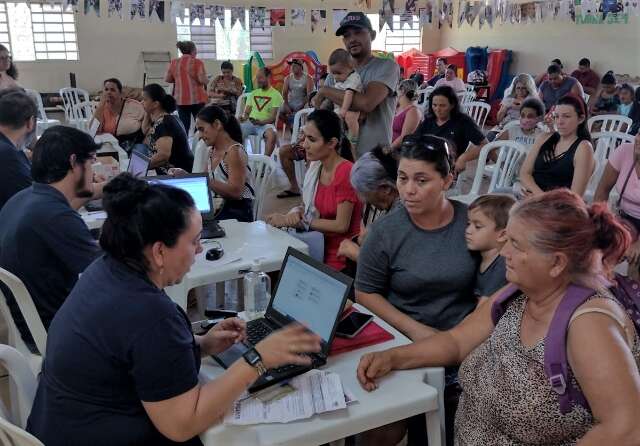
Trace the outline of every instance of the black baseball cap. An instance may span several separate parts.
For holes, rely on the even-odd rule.
[[[355,11],[350,12],[341,20],[340,25],[335,34],[337,36],[341,36],[345,33],[347,28],[352,27],[368,29],[368,30],[373,31],[371,23],[367,16],[363,12]]]

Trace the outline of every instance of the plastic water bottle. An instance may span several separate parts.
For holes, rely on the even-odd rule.
[[[249,272],[245,274],[243,279],[244,295],[244,307],[247,318],[250,320],[261,317],[267,306],[270,298],[271,286],[271,282],[268,275],[261,271],[261,266],[259,260],[255,259],[253,262]]]

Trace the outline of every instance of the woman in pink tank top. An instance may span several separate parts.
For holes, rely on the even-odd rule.
[[[398,105],[397,112],[393,120],[392,127],[393,134],[391,148],[397,150],[400,146],[404,137],[415,132],[423,117],[422,113],[415,102],[417,96],[416,91],[418,86],[415,81],[408,79],[402,81],[399,86],[398,97]]]

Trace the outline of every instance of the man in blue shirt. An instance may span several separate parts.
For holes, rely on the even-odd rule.
[[[56,126],[46,130],[35,146],[32,162],[33,185],[15,194],[0,211],[0,266],[14,274],[22,280],[30,294],[46,329],[75,284],[79,275],[100,253],[99,247],[81,217],[74,209],[78,203],[91,197],[94,192],[92,165],[99,147],[89,135],[71,127]],[[28,346],[35,351],[35,347],[25,322],[13,297],[4,286],[0,284],[15,322]]]
[[[23,151],[19,149],[26,141],[35,128],[36,124],[37,106],[27,93],[20,89],[8,89],[0,92],[0,209],[2,209],[6,202],[19,191],[30,186],[32,182],[30,163]]]

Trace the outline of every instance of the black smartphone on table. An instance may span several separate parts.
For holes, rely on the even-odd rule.
[[[336,330],[336,336],[346,338],[353,338],[363,330],[373,319],[373,315],[363,313],[355,311],[352,311],[338,323]]]

